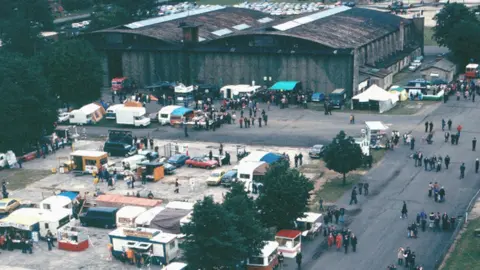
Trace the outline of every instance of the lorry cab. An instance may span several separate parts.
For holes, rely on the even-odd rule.
[[[333,108],[337,108],[342,109],[344,105],[347,98],[347,95],[345,89],[336,89],[330,93],[329,96],[330,104],[331,104]]]
[[[105,119],[116,119],[116,113],[118,109],[124,107],[124,104],[117,104],[110,106],[106,111]]]
[[[133,91],[136,87],[136,86],[135,82],[131,79],[127,77],[116,77],[118,78],[113,78],[111,82],[111,90],[116,93],[129,93]]]
[[[80,223],[81,221],[82,226],[89,226],[103,228],[116,228],[116,213],[118,212],[118,208],[112,207],[91,207],[84,212],[79,215]]]
[[[477,64],[471,63],[466,66],[465,75],[468,78],[478,78],[479,76],[479,65]]]
[[[170,124],[171,116],[173,111],[182,107],[183,106],[171,105],[170,106],[166,106],[161,109],[158,113],[158,121],[160,124],[161,125],[165,125]]]

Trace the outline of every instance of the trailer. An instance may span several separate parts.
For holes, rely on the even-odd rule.
[[[126,107],[121,107],[116,110],[116,123],[120,125],[131,125],[137,127],[147,127],[151,122],[150,118],[146,116],[146,109],[143,107],[130,107],[124,106]]]

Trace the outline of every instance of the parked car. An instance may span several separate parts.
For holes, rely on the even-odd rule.
[[[221,185],[226,186],[231,186],[231,184],[237,182],[237,170],[231,170],[227,172],[221,177]]]
[[[20,206],[20,201],[16,199],[12,199],[9,198],[5,199],[1,199],[0,202],[0,214],[8,214],[12,212]]]
[[[170,175],[174,174],[177,167],[173,165],[168,163],[164,163],[163,165],[165,174],[168,175]]]
[[[408,67],[409,71],[415,72],[413,71],[416,71],[419,67],[420,69],[420,65],[412,65],[414,64],[411,65]]]
[[[207,185],[212,186],[216,186],[221,184],[221,179],[222,177],[225,173],[225,171],[219,170],[214,170],[207,179],[206,181]]]
[[[71,115],[67,112],[63,112],[65,113],[60,113],[58,116],[58,123],[68,122],[67,121],[69,120],[70,116]]]
[[[189,159],[184,163],[190,167],[196,167],[212,169],[218,166],[218,161],[214,160],[209,160],[208,158],[204,157],[196,157]]]
[[[150,161],[154,161],[158,159],[159,158],[159,154],[152,150],[145,149],[138,151],[139,156],[140,155],[144,155]]]
[[[123,142],[120,142],[106,141],[103,150],[112,156],[122,156],[127,157],[135,154],[137,150],[136,147]]]
[[[324,145],[315,145],[310,149],[309,154],[310,158],[321,158],[323,155],[325,151],[325,149]]]
[[[190,159],[190,157],[186,155],[182,154],[176,154],[169,158],[167,162],[172,165],[176,166],[177,168],[183,166],[188,159]]]
[[[317,93],[313,93],[311,99],[312,102],[323,102],[325,99],[325,94],[320,92],[315,92]]]

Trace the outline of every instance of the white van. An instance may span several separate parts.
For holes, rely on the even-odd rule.
[[[170,122],[171,115],[173,111],[177,109],[183,107],[181,106],[174,105],[170,105],[162,108],[158,113],[158,120],[161,126],[162,125],[168,125]]]
[[[239,182],[243,182],[245,186],[245,190],[248,192],[252,191],[252,186],[255,180],[260,177],[264,175],[268,169],[268,163],[261,161],[257,162],[251,161],[242,161],[237,167],[237,176]]]
[[[130,170],[135,170],[139,167],[138,166],[137,164],[145,161],[148,161],[148,159],[145,155],[141,155],[137,154],[129,157],[122,160],[122,165],[125,169],[126,167]]]
[[[124,107],[124,104],[117,104],[110,106],[106,111],[105,119],[116,119],[116,113],[118,109]]]
[[[57,230],[65,225],[65,224],[69,223],[72,217],[71,214],[71,209],[65,209],[57,208],[52,211],[48,211],[42,214],[42,219],[39,223],[39,233],[40,237],[45,238],[49,229],[56,240],[57,234]]]
[[[134,228],[136,227],[136,223],[135,221],[138,216],[148,210],[144,207],[134,206],[125,206],[116,212],[116,222],[117,228]]]

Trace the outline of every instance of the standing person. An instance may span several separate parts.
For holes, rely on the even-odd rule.
[[[404,219],[402,218],[407,218],[408,216],[408,212],[407,208],[406,203],[407,202],[403,201],[403,204],[401,212],[401,218]]]
[[[479,173],[478,172],[480,166],[480,162],[478,158],[477,158],[475,162],[475,173]]]
[[[174,193],[177,193],[178,195],[179,191],[179,186],[178,177],[175,182],[175,188]]]
[[[224,144],[220,143],[219,152],[220,155],[223,155],[223,145]]]
[[[444,160],[446,168],[447,170],[450,163],[450,159],[449,155],[447,155]]]
[[[3,199],[7,199],[8,198],[8,194],[10,193],[8,193],[6,184],[7,184],[4,180],[2,183],[2,193]]]
[[[327,244],[328,242],[328,248],[331,248],[333,245],[335,241],[334,237],[332,233],[330,233],[328,237]]]
[[[54,239],[52,232],[49,230],[48,229],[46,236],[46,238],[48,246],[48,250],[51,251],[53,246],[54,247],[55,247],[53,241],[53,237]]]
[[[460,166],[460,179],[463,179],[464,178],[465,168],[465,163],[461,163],[463,164]]]
[[[446,121],[442,118],[441,124],[442,126],[442,131],[444,131],[446,125]]]
[[[413,150],[414,150],[415,144],[415,139],[416,138],[412,137],[410,143],[410,149]]]
[[[452,120],[450,118],[447,123],[448,129],[450,132],[452,124]]]
[[[343,243],[345,254],[349,253],[348,252],[348,247],[350,244],[350,240],[348,235],[345,235],[343,241]]]
[[[434,121],[430,122],[429,127],[429,132],[431,133],[433,129],[433,125],[434,127],[433,122]]]
[[[184,133],[185,137],[189,137],[188,132],[187,125],[185,125],[184,128]]]
[[[265,114],[263,116],[263,120],[265,124],[265,126],[267,126],[268,116],[269,115]]]
[[[367,196],[369,192],[369,184],[368,183],[364,183],[364,196]]]
[[[153,138],[150,138],[149,141],[150,145],[150,149],[153,150],[154,148],[154,142]]]
[[[262,125],[262,118],[260,115],[258,118],[258,125],[261,129]]]
[[[280,254],[278,256],[278,260],[280,267],[280,269],[283,269],[284,256],[282,252],[280,252]]]
[[[113,90],[111,96],[112,103],[115,103],[115,93]]]
[[[298,154],[299,161],[299,165],[302,166],[303,164],[303,154],[301,153]]]
[[[429,123],[428,121],[426,122],[425,122],[424,126],[425,124],[425,133],[429,132],[428,131]]]
[[[475,136],[472,141],[472,151],[475,151],[476,147],[477,140]]]
[[[446,134],[444,135],[445,137],[445,142],[448,142],[450,135],[450,134],[448,131],[444,133]]]
[[[301,252],[298,252],[295,258],[296,260],[296,264],[297,262],[298,269],[301,269],[302,260],[302,256]]]
[[[404,252],[405,250],[401,247],[400,247],[397,254],[397,264],[401,266],[402,264],[403,266],[404,256]]]
[[[355,252],[356,252],[356,247],[358,243],[358,240],[355,234],[352,233],[350,239],[350,240],[352,247],[352,251]]]
[[[457,137],[459,137],[462,129],[463,127],[460,125],[458,125],[457,128]]]

